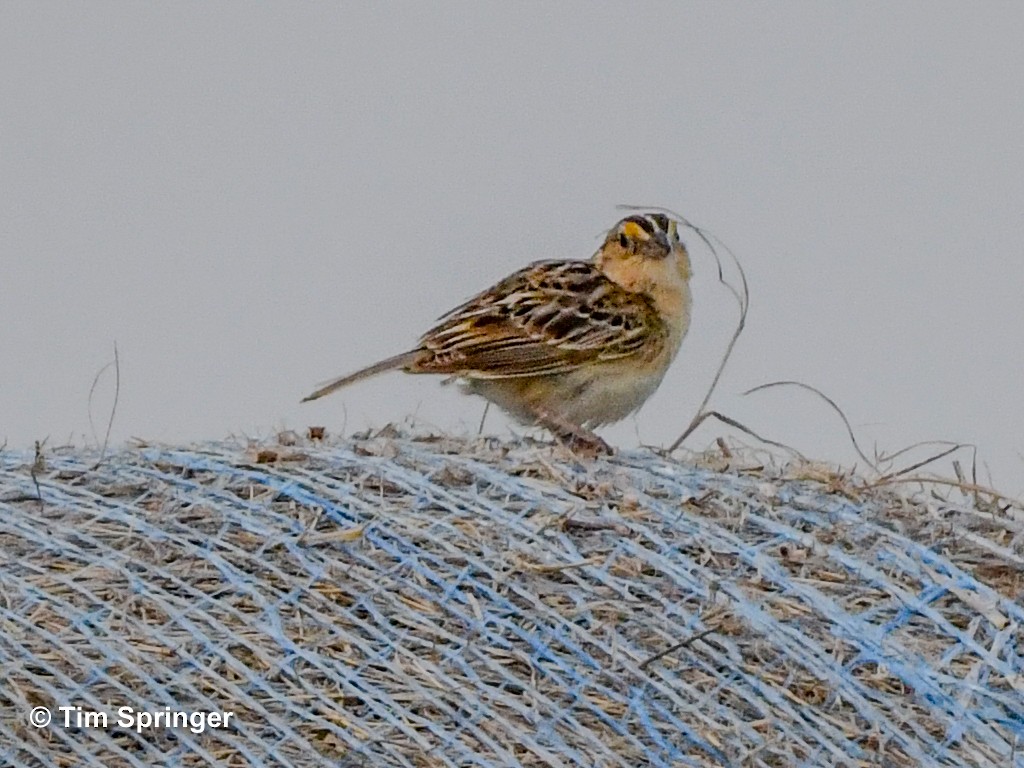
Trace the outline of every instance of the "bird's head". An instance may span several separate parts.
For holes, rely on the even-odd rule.
[[[596,264],[612,280],[634,290],[643,290],[643,284],[652,281],[657,283],[680,280],[687,282],[690,276],[690,263],[688,253],[678,234],[676,220],[662,213],[639,213],[624,218],[608,232],[604,242],[594,258]]]

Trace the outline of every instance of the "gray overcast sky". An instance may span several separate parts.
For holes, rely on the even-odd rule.
[[[1021,304],[1024,275],[1024,4],[929,2],[398,4],[6,2],[0,5],[0,350],[0,441],[26,448],[34,438],[91,443],[86,402],[93,378],[119,345],[123,383],[113,438],[190,441],[322,424],[349,431],[415,415],[423,424],[453,431],[474,431],[483,406],[428,377],[390,375],[311,405],[297,404],[315,383],[408,347],[436,316],[529,260],[590,255],[624,203],[668,205],[720,236],[745,262],[754,296],[748,326],[715,403],[721,410],[816,457],[852,462],[841,426],[818,400],[794,391],[740,398],[745,388],[777,378],[799,378],[823,389],[843,405],[866,444],[892,449],[925,438],[976,441],[1006,491],[1024,491],[1024,327]],[[691,333],[663,386],[636,418],[603,432],[618,445],[670,442],[691,417],[730,333],[735,309],[714,280],[713,262],[691,235],[697,303]],[[102,430],[111,401],[113,379],[101,379],[93,410]],[[703,448],[720,430],[705,428],[690,443]],[[487,430],[507,435],[504,419],[490,417]]]

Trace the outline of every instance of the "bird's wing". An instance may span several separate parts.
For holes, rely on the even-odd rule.
[[[656,350],[665,338],[664,324],[647,298],[627,291],[603,275],[593,263],[576,261],[547,261],[532,264],[446,314],[420,341],[421,354],[412,369],[418,372],[446,373],[478,379],[498,379],[564,373],[591,362],[605,361]]]

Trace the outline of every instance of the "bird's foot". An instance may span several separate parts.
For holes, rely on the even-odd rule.
[[[559,443],[565,446],[578,455],[588,458],[613,455],[614,451],[604,440],[593,432],[582,426],[570,421],[559,415],[546,411],[538,411],[537,416],[537,422],[551,431]]]
[[[575,453],[585,458],[592,459],[601,456],[610,456],[614,454],[614,450],[607,442],[597,435],[588,431],[579,431],[566,434],[558,435],[560,442]]]

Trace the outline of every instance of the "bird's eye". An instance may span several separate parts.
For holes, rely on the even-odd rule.
[[[620,233],[618,238],[620,246],[624,249],[627,249],[629,245],[629,239],[624,233]]]

